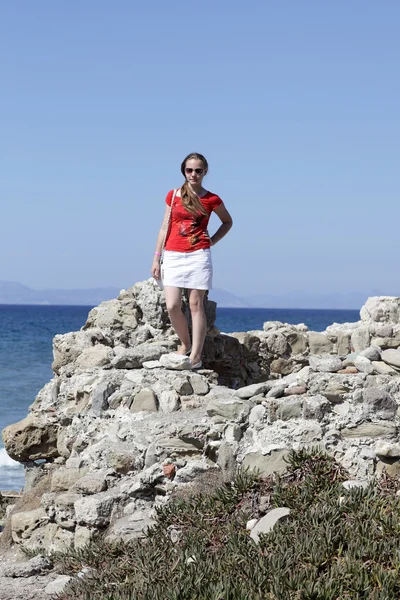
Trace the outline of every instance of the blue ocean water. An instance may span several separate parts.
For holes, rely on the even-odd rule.
[[[324,331],[327,327],[335,322],[339,323],[354,322],[360,319],[359,310],[315,309],[290,309],[258,308],[217,308],[217,315],[216,326],[223,332],[228,333],[242,331],[259,330],[263,328],[263,323],[267,321],[280,321],[285,323],[294,324],[305,323],[312,331]]]
[[[52,340],[55,334],[79,330],[85,322],[89,311],[93,307],[71,306],[24,306],[0,305],[0,430],[12,423],[19,421],[27,415],[29,406],[34,400],[38,391],[52,378]],[[218,308],[216,326],[225,333],[261,329],[265,321],[276,320],[294,324],[305,323],[312,330],[321,331],[334,322],[340,323],[358,321],[360,312],[353,310],[269,309]],[[24,486],[23,468],[9,458],[0,441],[0,490],[18,489]]]
[[[27,416],[29,406],[34,400],[38,392],[52,377],[52,340],[55,334],[79,330],[85,322],[90,307],[70,306],[24,306],[0,305],[0,431],[9,424],[17,422]],[[23,467],[9,458],[0,441],[0,490],[21,488],[24,484]]]

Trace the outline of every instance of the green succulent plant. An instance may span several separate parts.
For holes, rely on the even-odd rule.
[[[74,580],[63,593],[55,597],[59,600],[386,600],[400,599],[400,500],[396,495],[400,483],[386,476],[364,489],[345,490],[341,484],[349,476],[334,459],[318,451],[303,451],[289,454],[287,474],[262,480],[256,473],[240,471],[233,483],[221,487],[209,494],[203,493],[184,499],[178,499],[158,509],[156,523],[142,539],[127,543],[108,544],[103,542],[55,557],[66,574],[75,575],[85,565],[92,569],[91,574]],[[248,519],[262,516],[262,511],[284,505],[292,509],[289,518],[279,522],[270,534],[260,536],[259,545],[254,543],[246,529]],[[171,537],[171,529],[180,533]]]

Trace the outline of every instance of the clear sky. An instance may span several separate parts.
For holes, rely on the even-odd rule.
[[[236,293],[345,292],[400,294],[399,269],[400,234],[400,150],[400,4],[397,0],[367,1],[278,0],[119,1],[92,0],[0,2],[0,197],[1,203],[0,280],[19,281],[35,289],[113,286],[124,288],[148,277],[167,191],[181,184],[180,162],[191,150],[205,154],[211,166],[204,186],[222,197],[234,220],[234,228],[214,250],[214,286]],[[219,225],[213,216],[210,232]]]

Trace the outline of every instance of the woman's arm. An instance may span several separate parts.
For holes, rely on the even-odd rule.
[[[214,211],[220,219],[222,223],[220,227],[210,239],[211,245],[214,245],[222,239],[228,232],[231,228],[233,224],[232,218],[230,214],[226,208],[223,202],[217,207]]]
[[[153,260],[151,269],[151,273],[154,278],[159,279],[160,277],[160,262],[162,247],[166,232],[169,218],[170,210],[170,205],[166,205],[163,221],[157,237],[156,247]]]

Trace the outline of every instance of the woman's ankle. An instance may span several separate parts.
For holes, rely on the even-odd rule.
[[[176,352],[177,354],[186,355],[191,352],[191,344],[185,345],[187,344],[181,344],[181,345]]]

